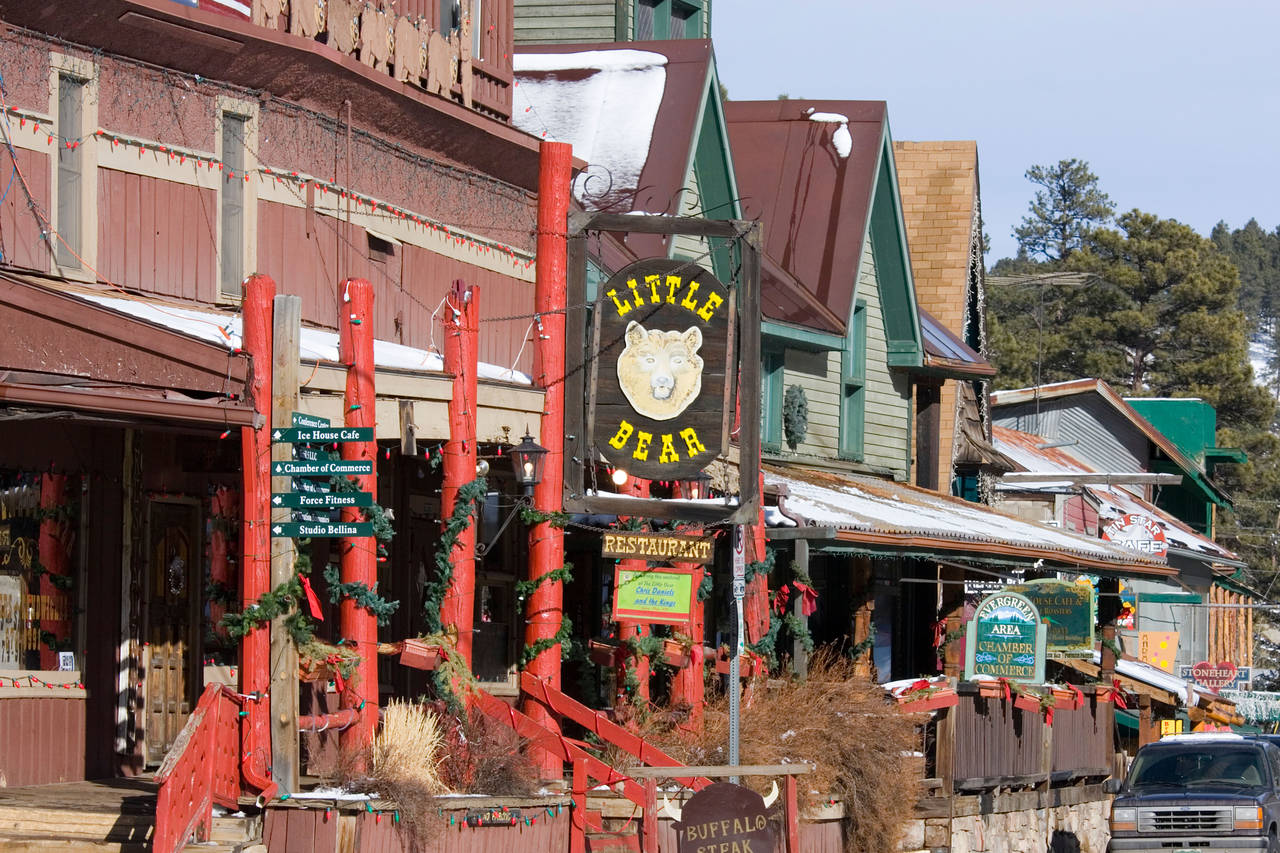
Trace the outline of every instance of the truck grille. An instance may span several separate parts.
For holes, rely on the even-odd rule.
[[[1172,807],[1157,809],[1138,809],[1138,831],[1143,832],[1230,832],[1233,828],[1233,812],[1231,808],[1187,807]]]

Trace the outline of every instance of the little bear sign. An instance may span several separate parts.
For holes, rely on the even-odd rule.
[[[597,453],[611,464],[641,478],[663,481],[690,477],[703,469],[723,451],[733,407],[733,392],[729,383],[734,309],[732,293],[710,273],[695,263],[664,258],[642,260],[625,267],[600,287],[596,308],[597,350],[592,440]]]

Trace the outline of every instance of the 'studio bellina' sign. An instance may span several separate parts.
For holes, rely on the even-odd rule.
[[[600,287],[596,311],[598,326],[598,370],[594,393],[593,439],[596,451],[612,465],[651,481],[680,479],[698,473],[724,450],[733,403],[728,362],[732,353],[733,293],[710,273],[693,262],[660,258],[642,260],[625,267]]]

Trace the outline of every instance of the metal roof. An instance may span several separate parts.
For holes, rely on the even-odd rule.
[[[1026,521],[981,505],[899,483],[852,475],[843,476],[797,468],[782,469],[764,466],[765,485],[785,486],[787,493],[778,504],[785,514],[804,526],[833,527],[837,541],[863,545],[888,552],[926,552],[941,557],[1001,558],[1010,562],[1033,562],[1039,560],[1058,566],[1085,567],[1125,573],[1173,577],[1178,573],[1162,560],[1135,554],[1101,540]]]
[[[996,370],[988,361],[947,328],[939,319],[921,307],[918,308],[923,336],[925,351],[924,367],[930,371],[960,377],[995,376]]]

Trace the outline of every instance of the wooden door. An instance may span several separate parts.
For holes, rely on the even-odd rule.
[[[149,764],[159,763],[173,744],[192,710],[201,686],[198,677],[200,584],[202,555],[200,507],[193,499],[152,499],[148,504],[147,551],[147,579],[145,600],[147,656],[144,690],[146,759]]]

